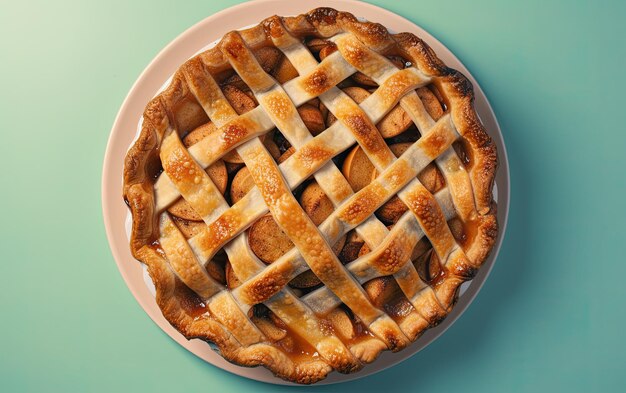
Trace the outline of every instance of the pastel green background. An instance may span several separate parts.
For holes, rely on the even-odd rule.
[[[626,320],[625,259],[626,132],[623,119],[625,113],[626,11],[625,2],[524,1],[519,3],[491,1],[379,1],[375,2],[423,26],[452,50],[480,82],[497,113],[508,148],[511,169],[512,195],[508,231],[495,269],[474,303],[449,331],[421,353],[391,369],[353,383],[311,389],[317,391],[539,391],[624,391],[626,387],[626,347],[623,339]],[[126,288],[108,248],[101,212],[100,185],[104,150],[115,115],[135,79],[161,48],[194,23],[239,1],[71,1],[54,2],[0,2],[0,175],[2,216],[0,230],[0,391],[210,391],[215,392],[288,390],[234,376],[200,361],[166,336],[141,309]]]

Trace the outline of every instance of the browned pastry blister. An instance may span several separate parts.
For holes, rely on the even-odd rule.
[[[357,20],[352,14],[323,7],[299,16],[268,18],[256,26],[226,35],[217,46],[190,59],[175,73],[169,86],[146,106],[140,136],[128,152],[124,172],[124,195],[132,214],[131,252],[146,265],[156,288],[156,300],[166,319],[187,337],[213,342],[228,361],[245,366],[265,366],[279,377],[299,383],[316,383],[334,370],[348,374],[375,360],[382,350],[399,351],[445,317],[456,302],[460,285],[473,277],[491,250],[498,232],[492,190],[497,164],[496,148],[474,111],[472,86],[464,76],[443,64],[423,41],[409,33],[389,34],[382,25]],[[366,100],[381,111],[376,119],[357,106]],[[420,161],[419,169],[408,164]]]

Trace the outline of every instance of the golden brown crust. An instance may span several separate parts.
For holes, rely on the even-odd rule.
[[[296,361],[271,344],[262,342],[245,347],[214,318],[198,296],[188,289],[172,271],[156,243],[159,237],[158,219],[155,210],[154,181],[160,170],[159,147],[168,132],[179,132],[182,136],[209,120],[190,92],[187,83],[191,75],[200,68],[221,80],[227,75],[231,66],[219,49],[210,49],[189,60],[174,75],[168,88],[152,100],[145,109],[141,133],[127,154],[124,169],[124,194],[133,218],[130,246],[133,256],[147,265],[156,288],[156,300],[166,319],[187,338],[197,338],[215,343],[224,357],[230,361],[247,366],[263,365],[282,378],[300,383],[313,383],[324,378],[333,369],[323,360]],[[350,32],[371,49],[386,55],[400,55],[418,67],[421,72],[431,78],[438,91],[443,95],[457,131],[463,137],[470,161],[467,168],[473,189],[477,215],[474,219],[476,232],[463,246],[464,255],[453,253],[448,264],[434,285],[435,297],[422,296],[420,301],[427,305],[423,314],[431,326],[441,319],[439,305],[448,312],[455,301],[459,286],[474,274],[486,258],[494,243],[498,232],[492,195],[492,189],[497,166],[497,154],[495,145],[482,126],[473,107],[474,93],[470,82],[462,74],[445,66],[422,40],[409,33],[390,35],[384,27],[375,23],[358,21],[353,15],[328,8],[318,8],[300,16],[279,18],[290,34],[298,38],[317,36],[322,45],[319,50],[329,45],[321,40],[343,32]],[[286,64],[281,52],[273,47],[272,38],[276,31],[273,27],[277,20],[274,16],[240,33],[247,46],[254,50],[262,50],[261,64],[265,70],[286,81],[298,75],[292,64]],[[350,347],[355,356],[363,361],[372,361],[384,347],[379,340],[366,341]],[[316,95],[337,83],[321,74],[308,79],[303,86]],[[239,113],[250,109],[257,104],[238,88],[238,92],[225,93]],[[429,325],[422,319],[405,318],[403,325],[411,328],[410,338],[414,339]],[[430,199],[416,200],[415,208],[430,216],[435,208]],[[355,204],[347,213],[350,220],[359,221],[367,206]],[[380,204],[377,190],[371,186],[361,202]],[[432,136],[431,150],[438,151],[443,140]],[[389,333],[390,348],[405,346]],[[343,316],[337,316],[345,331],[350,334]],[[226,271],[227,280],[232,271],[227,264]],[[435,119],[431,105],[426,107]],[[356,368],[350,365],[345,371]]]

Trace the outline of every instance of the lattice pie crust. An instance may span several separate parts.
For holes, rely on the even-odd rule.
[[[472,278],[494,245],[497,229],[492,190],[497,163],[496,148],[474,112],[472,85],[462,74],[445,66],[422,40],[409,33],[391,34],[380,24],[359,21],[352,15],[325,7],[294,17],[270,17],[254,27],[226,34],[217,46],[190,59],[178,69],[169,87],[146,106],[140,137],[127,153],[124,176],[124,195],[133,216],[131,247],[134,257],[146,264],[156,288],[156,300],[167,320],[186,337],[212,341],[227,360],[246,366],[263,365],[285,380],[314,384],[333,370],[350,374],[375,359],[382,350],[399,351],[445,317],[455,302],[460,284]]]

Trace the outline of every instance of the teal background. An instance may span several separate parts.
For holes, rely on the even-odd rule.
[[[624,125],[626,46],[626,2],[527,1],[518,3],[491,1],[372,1],[421,25],[451,49],[477,78],[494,107],[507,144],[512,179],[510,220],[502,250],[491,276],[473,304],[449,331],[422,352],[394,368],[349,384],[311,388],[316,391],[510,391],[624,391],[626,387],[626,360],[623,334],[626,321],[625,260],[626,131]],[[184,4],[170,1],[64,1],[54,2],[0,2],[0,200],[2,208],[0,231],[0,391],[258,391],[289,390],[237,377],[200,361],[166,336],[141,309],[126,288],[108,248],[101,212],[100,185],[104,150],[115,115],[132,84],[158,51],[192,24],[238,1],[193,1]]]

